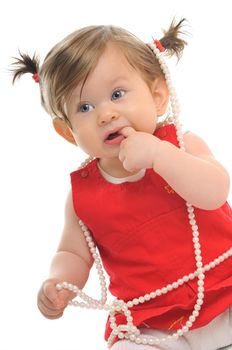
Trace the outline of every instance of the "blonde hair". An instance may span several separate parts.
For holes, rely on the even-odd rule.
[[[94,69],[107,44],[111,43],[119,48],[133,68],[140,72],[149,87],[156,77],[163,76],[161,68],[154,54],[146,44],[134,35],[123,28],[110,25],[98,25],[85,27],[72,33],[50,50],[38,72],[40,78],[41,96],[42,104],[46,111],[53,117],[61,118],[69,124],[65,106],[74,88],[81,83],[82,88],[88,76]],[[166,50],[166,54],[171,55],[176,54],[178,58],[180,57],[186,42],[179,37],[184,19],[177,24],[173,20],[169,29],[160,41]],[[15,71],[13,81],[27,71],[22,69],[22,63],[26,56],[28,62],[29,55],[21,55],[22,58],[13,63],[17,65]],[[38,58],[34,54],[34,64],[38,69],[39,65]]]

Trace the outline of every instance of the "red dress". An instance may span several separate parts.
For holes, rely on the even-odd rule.
[[[196,270],[194,251],[192,239],[192,230],[189,224],[185,201],[171,189],[164,179],[151,169],[147,170],[144,177],[136,182],[128,182],[116,185],[108,182],[102,177],[97,166],[97,159],[83,168],[72,173],[71,178],[74,208],[77,215],[89,228],[98,247],[105,268],[110,278],[110,284],[109,288],[112,294],[118,298],[127,301],[163,287]],[[166,294],[132,308],[133,321],[136,326],[143,325],[160,329],[178,329],[186,322],[192,311],[197,298],[197,279],[195,278]],[[232,210],[226,202],[221,208],[214,210],[203,210],[195,208],[195,214],[200,233],[199,237],[202,251],[203,265],[207,264],[228,250],[232,245]],[[204,303],[199,316],[194,323],[192,329],[204,326],[214,318],[232,305],[232,258],[230,257],[206,273]],[[154,135],[178,146],[174,125],[168,125],[157,130]],[[117,323],[125,323],[124,315],[117,315]],[[107,339],[111,331],[107,321],[106,334]]]

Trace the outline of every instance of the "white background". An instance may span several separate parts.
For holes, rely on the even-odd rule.
[[[112,24],[119,25],[133,32],[147,43],[153,37],[159,38],[162,33],[160,28],[167,28],[173,16],[185,17],[189,20],[191,36],[183,57],[177,66],[172,63],[174,84],[178,92],[182,107],[182,121],[186,128],[195,132],[205,139],[218,159],[224,164],[231,173],[231,120],[232,116],[231,105],[232,52],[231,47],[231,4],[230,0],[212,1],[178,1],[173,0],[147,1],[106,0],[90,1],[55,1],[37,2],[26,0],[16,1],[2,0],[0,12],[0,90],[1,94],[0,137],[1,166],[0,197],[1,215],[0,226],[0,319],[1,325],[0,350],[22,350],[49,350],[106,349],[106,344],[103,340],[104,326],[106,315],[103,311],[95,312],[69,308],[62,319],[54,321],[47,320],[41,316],[36,307],[36,294],[41,283],[47,276],[50,260],[57,246],[62,228],[64,203],[69,186],[69,173],[77,167],[85,156],[79,149],[67,143],[53,131],[50,118],[41,108],[38,85],[33,82],[30,75],[26,75],[13,88],[8,70],[12,55],[16,56],[19,50],[33,54],[35,49],[43,59],[48,50],[66,35],[82,26],[94,24]],[[86,289],[97,297],[99,293],[95,272]]]

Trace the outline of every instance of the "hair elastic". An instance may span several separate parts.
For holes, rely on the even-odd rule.
[[[156,40],[154,39],[153,41],[156,46],[159,50],[160,52],[164,52],[166,49],[165,48],[160,41],[161,40]]]
[[[38,73],[34,73],[32,76],[32,77],[36,83],[39,83],[40,79]]]

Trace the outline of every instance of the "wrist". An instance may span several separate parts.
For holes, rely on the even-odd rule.
[[[158,139],[154,148],[153,154],[152,167],[155,172],[158,172],[160,162],[162,159],[162,155],[164,151],[163,152],[164,147],[164,143],[167,141],[163,141],[159,139]]]

